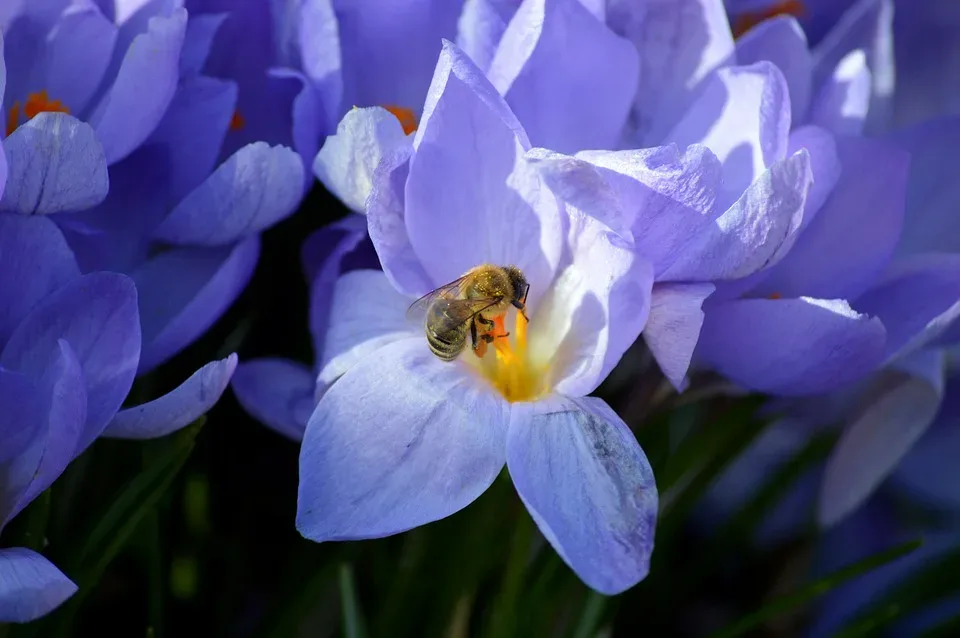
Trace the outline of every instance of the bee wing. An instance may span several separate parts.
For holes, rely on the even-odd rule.
[[[452,299],[442,298],[436,299],[429,309],[430,316],[426,322],[434,331],[441,333],[454,329],[467,323],[483,311],[501,302],[503,297],[494,298]]]
[[[467,276],[464,276],[437,288],[427,293],[412,303],[408,308],[406,312],[407,319],[413,321],[423,321],[430,306],[436,300],[442,298],[455,298],[460,296],[461,287]]]

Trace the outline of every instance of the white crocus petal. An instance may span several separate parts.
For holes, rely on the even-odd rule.
[[[504,467],[508,404],[465,366],[439,360],[430,351],[421,336],[392,343],[367,356],[327,390],[308,423],[301,448],[297,527],[303,536],[316,541],[373,538],[394,534],[443,518],[465,507],[485,491]]]
[[[885,371],[862,399],[863,408],[846,429],[827,463],[819,499],[818,518],[822,526],[834,525],[861,504],[895,468],[900,460],[927,429],[937,414],[943,392],[944,356],[941,350],[924,350],[896,362],[895,368]]]
[[[422,338],[426,349],[426,342],[421,326],[406,319],[406,312],[412,299],[397,292],[382,271],[373,270],[358,270],[346,273],[339,278],[335,285],[327,335],[324,343],[323,354],[317,379],[318,395],[335,380],[369,354],[386,345],[405,337],[415,336]]]
[[[374,172],[383,157],[392,153],[401,146],[410,144],[399,120],[391,113],[382,107],[352,108],[343,118],[338,125],[336,134],[328,137],[314,160],[313,169],[318,179],[336,196],[353,211],[361,214],[365,212],[365,203],[372,189]]]
[[[649,315],[653,273],[652,265],[638,255],[619,237],[595,219],[573,210],[570,215],[569,250],[570,260],[545,294],[531,321],[529,332],[529,352],[535,367],[548,367],[548,386],[565,395],[582,396],[591,393],[609,373],[629,346],[637,339]]]
[[[649,568],[658,507],[658,497],[652,469],[628,427],[603,400],[590,397],[573,399],[554,395],[541,402],[513,405],[507,437],[507,465],[518,492],[543,534],[564,560],[589,586],[604,594],[616,594],[632,586],[645,577]]]

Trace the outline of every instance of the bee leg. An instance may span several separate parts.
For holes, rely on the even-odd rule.
[[[524,316],[522,317],[529,322],[529,318],[527,316],[525,312],[525,303],[520,301],[514,300],[510,303]]]
[[[495,326],[495,321],[483,317],[477,314],[476,320],[488,328]]]

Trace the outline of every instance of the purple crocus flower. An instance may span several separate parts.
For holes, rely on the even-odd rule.
[[[140,329],[135,284],[125,275],[104,272],[81,275],[70,249],[56,225],[46,217],[0,214],[0,296],[5,300],[0,316],[0,394],[4,408],[0,423],[0,528],[59,477],[67,464],[93,442],[115,417],[133,381],[140,351]],[[24,548],[0,549],[0,621],[26,622],[50,611],[75,592],[76,586],[40,555]]]
[[[147,171],[123,177],[122,167],[138,166],[145,171],[156,166],[132,164],[152,145],[144,145],[109,169],[114,188],[105,202],[98,204],[107,194],[109,149],[116,144],[130,145],[132,137],[108,135],[102,131],[132,131],[143,125],[105,125],[106,116],[95,126],[62,112],[40,112],[21,124],[3,141],[5,186],[0,201],[0,215],[13,218],[41,217],[58,227],[56,240],[70,245],[72,269],[93,275],[104,269],[126,271],[137,286],[138,324],[134,360],[140,372],[146,371],[199,335],[235,296],[240,286],[231,287],[226,276],[240,270],[239,280],[245,281],[254,260],[231,261],[224,256],[256,254],[256,239],[213,251],[191,248],[169,250],[144,261],[148,242],[134,231],[144,221],[133,210],[148,218],[161,191],[151,189]],[[58,6],[35,3],[12,18],[4,48],[17,61],[12,68],[6,94],[46,76],[63,96],[74,94],[69,80],[80,75],[69,66],[90,47],[72,38],[77,34],[101,33],[96,28],[110,24],[93,4]],[[224,390],[237,363],[234,355],[202,367],[175,390],[143,405],[118,411],[119,403],[99,421],[97,433],[129,438],[161,436],[186,425],[208,410]],[[119,30],[132,42],[116,62],[121,68],[106,101],[152,96],[151,91],[122,87],[146,71],[142,48],[153,52],[145,57],[158,65],[158,81],[163,84],[165,56],[152,54],[174,46],[173,79],[175,85],[180,44],[170,33],[182,31],[186,17],[179,9],[165,17],[145,15],[143,10],[128,17]],[[207,227],[213,234],[230,231],[228,222],[211,229],[216,208],[208,204],[213,195],[230,202],[230,190],[211,178],[192,193],[187,203],[205,210]],[[37,36],[47,32],[46,49],[34,51],[43,63],[25,69],[18,66]],[[197,177],[193,170],[204,161],[195,157],[193,162],[179,165],[181,182]],[[181,206],[164,221],[175,230],[187,216]],[[158,119],[161,133],[171,134],[167,124],[170,112]],[[125,26],[139,21],[147,32],[125,31]],[[15,290],[5,297],[5,303],[17,306]],[[62,32],[71,24],[77,32],[69,37]],[[22,312],[35,300],[26,294]],[[233,268],[218,269],[223,261]],[[230,177],[226,184],[242,182]],[[72,47],[62,52],[59,45]],[[161,182],[166,173],[155,177]]]
[[[525,131],[481,71],[454,44],[444,44],[416,136],[381,164],[367,208],[370,234],[384,270],[353,271],[338,279],[319,378],[332,381],[309,420],[302,443],[297,525],[303,535],[316,541],[370,538],[394,534],[448,516],[478,498],[507,464],[518,492],[548,541],[587,584],[608,595],[624,590],[643,578],[648,570],[657,506],[656,489],[648,462],[627,427],[603,401],[585,396],[593,391],[640,332],[648,314],[652,267],[604,225],[556,200],[522,158],[530,145]],[[404,312],[414,298],[483,263],[519,266],[530,283],[526,319],[508,314],[510,336],[498,339],[483,358],[467,352],[454,362],[443,362],[429,351],[422,327],[406,320]]]
[[[848,425],[829,463],[821,491],[819,516],[822,522],[834,523],[865,499],[894,468],[935,419],[943,398],[948,348],[960,343],[960,242],[955,213],[960,194],[948,163],[942,161],[960,139],[960,119],[949,118],[932,121],[889,135],[886,139],[912,154],[907,196],[907,215],[895,258],[880,278],[853,303],[858,309],[878,316],[886,327],[885,368],[864,390],[848,420]]]
[[[703,143],[722,161],[722,185],[715,206],[690,219],[694,225],[677,232],[686,242],[677,260],[658,267],[653,306],[645,338],[668,378],[680,389],[691,358],[754,390],[786,395],[821,393],[864,377],[883,361],[885,329],[877,319],[853,309],[849,302],[867,289],[894,251],[902,218],[906,156],[891,146],[853,138],[863,126],[871,96],[871,77],[862,52],[855,50],[842,57],[828,73],[818,69],[827,59],[814,59],[794,19],[781,17],[762,23],[733,45],[727,25],[715,25],[715,32],[728,35],[723,61],[700,84],[697,93],[664,138],[682,145]],[[633,194],[657,187],[656,173],[630,175],[617,168],[621,152],[591,152],[568,157],[555,155],[538,158],[554,190],[604,220],[616,215],[623,231],[638,239],[647,233],[634,217],[641,201]],[[597,198],[597,187],[611,195]],[[870,223],[870,234],[860,230]]]

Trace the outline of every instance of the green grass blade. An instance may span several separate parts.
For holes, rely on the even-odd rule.
[[[715,638],[728,638],[734,636],[740,636],[826,593],[842,584],[898,559],[914,551],[922,545],[922,539],[917,539],[893,547],[856,562],[809,584],[798,591],[774,600],[760,609],[744,617],[737,622],[715,634]]]

